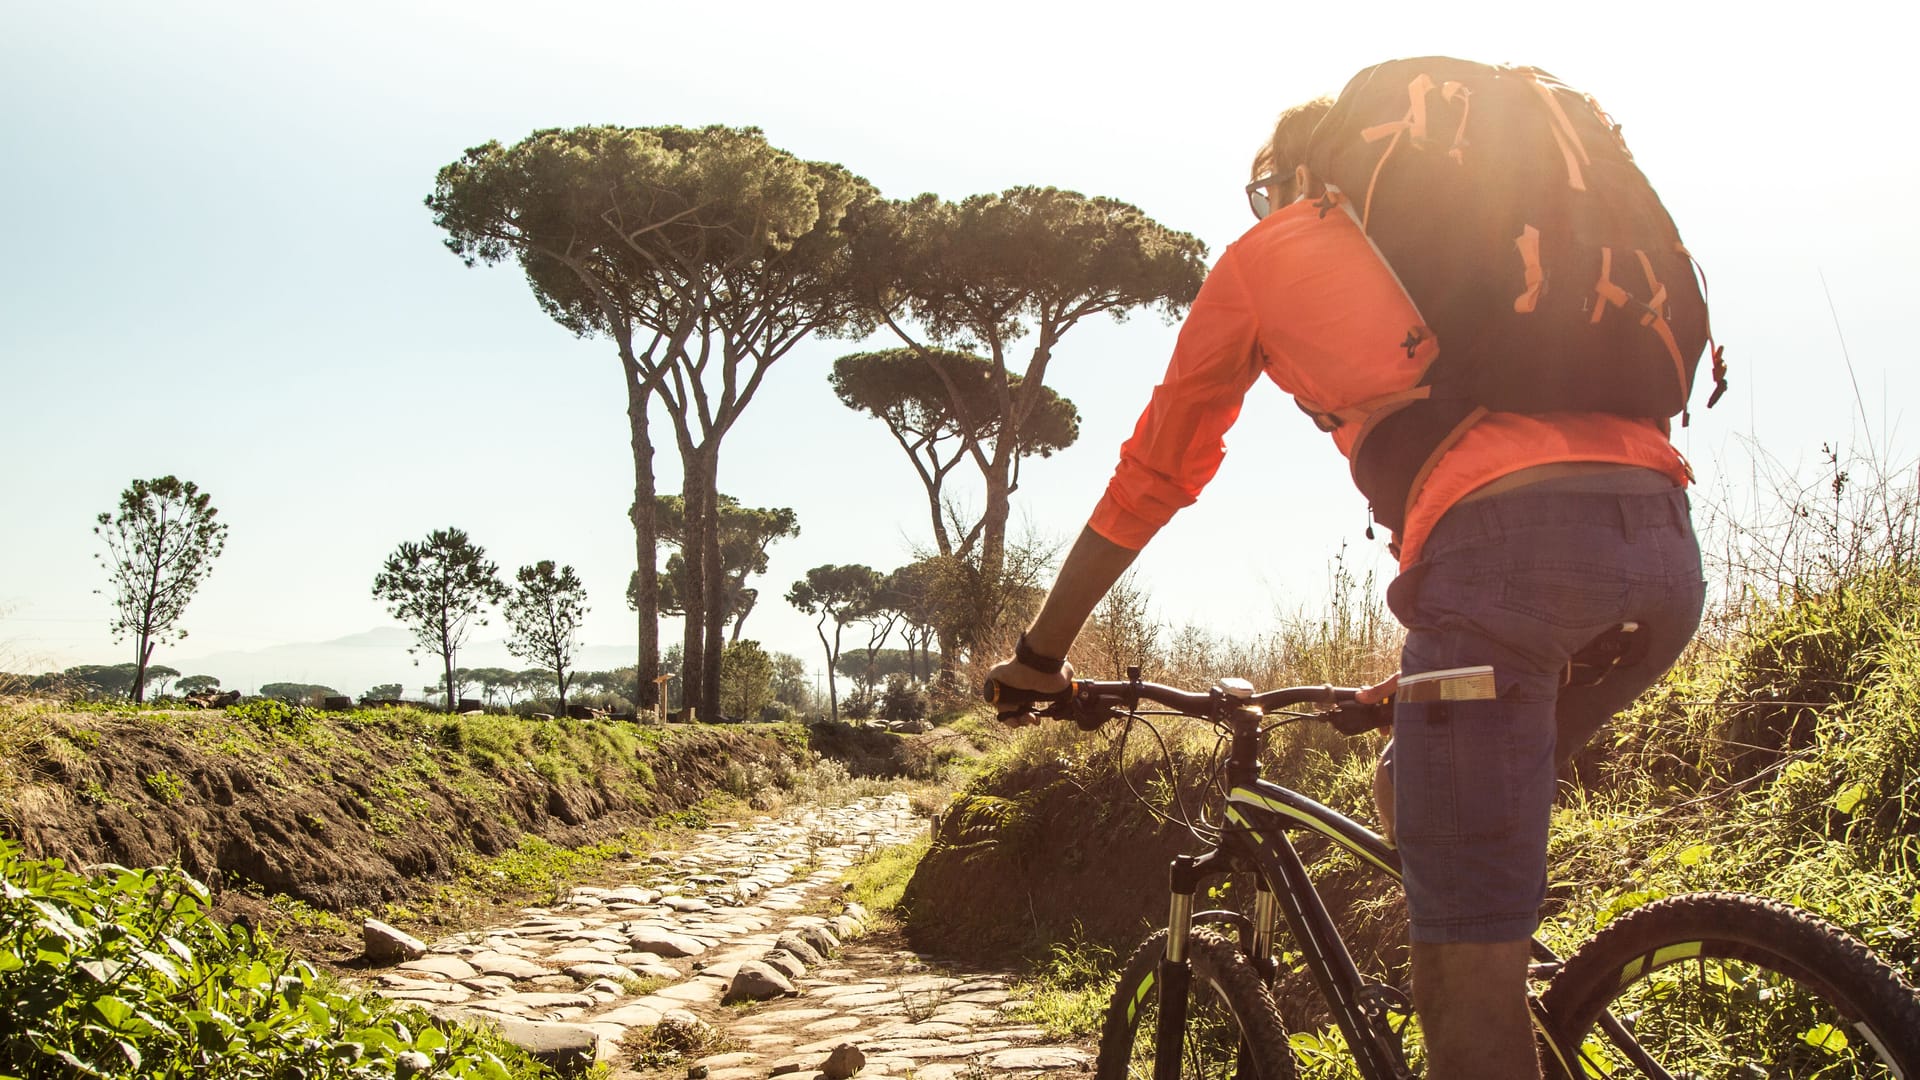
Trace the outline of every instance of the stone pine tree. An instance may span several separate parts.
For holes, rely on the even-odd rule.
[[[881,420],[909,458],[926,492],[936,551],[941,555],[966,557],[971,554],[986,524],[984,516],[967,523],[942,490],[951,471],[963,461],[991,462],[990,448],[1001,426],[994,369],[985,358],[957,350],[898,348],[846,355],[835,361],[829,380],[842,404]],[[1046,457],[1075,443],[1079,432],[1078,408],[1050,388],[1042,387],[1033,412],[1026,418],[1011,460],[1008,495],[1017,490],[1020,461],[1031,456]],[[1020,394],[1021,377],[1008,377],[1013,394]]]
[[[505,614],[511,629],[505,646],[517,658],[535,664],[551,675],[556,691],[559,713],[564,715],[573,665],[580,645],[578,633],[588,611],[585,590],[572,565],[556,568],[551,559],[517,569],[516,585],[505,603]],[[501,676],[512,679],[513,673],[501,670]]]
[[[177,625],[188,603],[210,574],[212,563],[223,551],[229,527],[220,521],[207,493],[201,492],[194,483],[170,475],[151,480],[136,480],[122,493],[117,511],[99,514],[94,531],[105,543],[106,551],[96,556],[109,573],[109,591],[114,607],[112,630],[117,642],[131,638],[136,648],[131,692],[134,702],[144,701],[148,665],[157,644],[186,638],[186,631]]]
[[[767,571],[770,547],[776,542],[800,535],[796,512],[790,508],[757,508],[741,506],[733,496],[718,495],[718,524],[726,619],[730,624],[729,645],[741,640],[745,620],[757,604],[759,591],[747,584],[748,578]],[[658,578],[660,611],[665,614],[683,616],[686,610],[682,597],[688,592],[686,560],[683,549],[671,555]],[[657,496],[656,518],[660,543],[685,549],[685,502],[677,495]],[[638,575],[629,583],[629,606],[637,606]]]
[[[517,260],[544,310],[575,334],[610,337],[624,367],[635,462],[636,595],[641,636],[640,693],[651,696],[657,662],[658,591],[649,402],[657,395],[672,420],[687,505],[684,683],[689,700],[711,714],[718,706],[721,641],[727,608],[717,524],[719,448],[761,385],[767,368],[810,334],[862,335],[870,326],[870,305],[854,302],[848,242],[877,200],[870,185],[837,165],[805,161],[768,144],[757,128],[605,127],[541,130],[509,147],[489,142],[442,169],[428,203],[452,250],[470,263]]]
[[[1105,315],[1120,320],[1135,308],[1153,308],[1171,321],[1190,304],[1205,276],[1205,247],[1193,236],[1166,228],[1126,202],[1047,187],[1018,187],[951,203],[931,194],[886,205],[859,233],[854,262],[874,317],[924,358],[936,347],[969,342],[984,352],[991,367],[989,394],[998,422],[989,430],[965,427],[958,433],[981,472],[985,494],[979,549],[968,561],[977,580],[971,590],[982,610],[967,621],[976,635],[991,632],[1007,595],[1004,585],[1011,492],[1027,426],[1041,408],[1049,366],[1067,333],[1086,318]],[[935,363],[957,415],[963,415],[975,392]]]
[[[827,564],[810,569],[803,580],[795,582],[786,595],[787,601],[798,610],[816,617],[816,629],[826,656],[831,717],[838,722],[837,687],[835,681],[835,669],[840,659],[842,635],[845,626],[864,617],[883,581],[880,573],[864,565],[837,565]],[[830,622],[834,628],[831,640],[827,635],[826,627]]]
[[[485,610],[505,600],[509,590],[498,578],[498,568],[462,529],[450,528],[431,532],[423,542],[404,542],[389,556],[373,583],[372,596],[388,604],[391,615],[407,624],[417,643],[408,651],[423,651],[441,656],[444,667],[443,684],[447,690],[446,712],[457,709],[456,656],[474,627],[486,625]]]

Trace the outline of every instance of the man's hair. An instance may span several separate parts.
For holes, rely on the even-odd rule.
[[[1319,122],[1334,106],[1334,98],[1322,96],[1286,109],[1278,118],[1271,137],[1259,150],[1253,160],[1250,181],[1272,174],[1288,175],[1303,161],[1310,136]]]

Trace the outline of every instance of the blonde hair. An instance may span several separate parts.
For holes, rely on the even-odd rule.
[[[1286,109],[1279,117],[1269,140],[1256,151],[1249,180],[1257,180],[1270,175],[1289,175],[1303,162],[1310,137],[1316,126],[1332,110],[1334,98],[1322,96]]]

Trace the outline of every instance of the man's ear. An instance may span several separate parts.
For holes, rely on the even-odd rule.
[[[1312,197],[1317,194],[1312,174],[1306,165],[1302,163],[1296,166],[1294,179],[1296,198],[1305,198]]]

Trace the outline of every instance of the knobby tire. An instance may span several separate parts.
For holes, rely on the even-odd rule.
[[[1622,914],[1576,951],[1550,983],[1543,1000],[1559,1037],[1588,1075],[1614,1079],[1720,1077],[1920,1080],[1920,996],[1896,973],[1846,932],[1807,913],[1774,901],[1730,893],[1704,893],[1663,899]],[[1604,1010],[1628,1026],[1637,1047],[1659,1064],[1654,1069],[1612,1041],[1599,1025]]]
[[[1295,1080],[1295,1067],[1286,1036],[1268,986],[1231,940],[1211,930],[1197,927],[1189,935],[1189,957],[1192,973],[1188,996],[1188,1021],[1180,1076],[1199,1080]],[[1159,970],[1169,932],[1163,929],[1146,938],[1128,961],[1108,1007],[1100,1042],[1095,1080],[1149,1080],[1153,1072],[1155,1022],[1159,1013]],[[1252,1068],[1243,1071],[1236,1058],[1243,1047]]]

